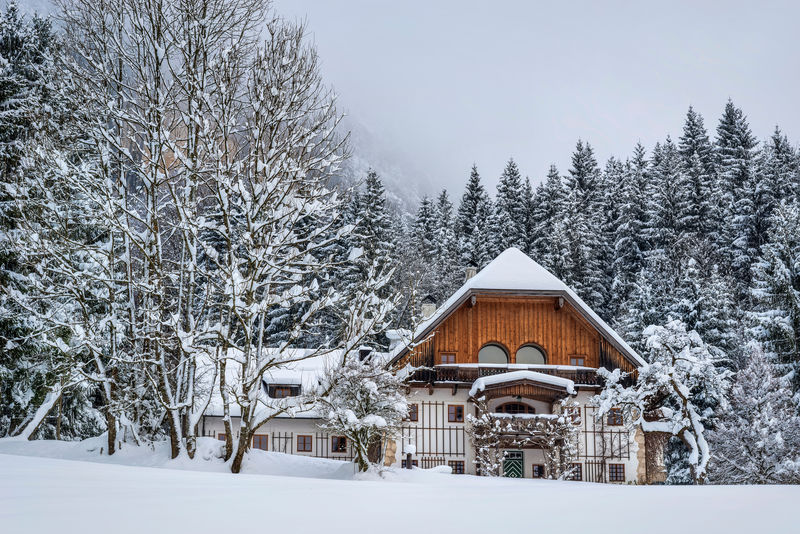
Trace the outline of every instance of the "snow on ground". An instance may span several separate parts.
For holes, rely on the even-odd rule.
[[[23,443],[0,440],[0,531],[6,534],[27,532],[92,533],[97,532],[136,533],[207,533],[244,531],[353,533],[377,531],[387,534],[416,532],[481,533],[513,529],[519,532],[667,533],[686,532],[720,533],[797,531],[791,511],[800,498],[800,486],[709,486],[703,487],[623,486],[517,479],[493,479],[449,474],[433,470],[397,471],[383,478],[373,475],[357,479],[335,465],[350,467],[347,463],[257,452],[248,468],[250,474],[232,475],[221,471],[224,467],[218,460],[164,462],[162,451],[131,450],[112,461],[100,460],[98,453],[86,453],[86,445],[45,442]],[[319,479],[279,476],[288,469],[328,477]],[[52,458],[92,457],[93,462]],[[207,454],[213,446],[208,439],[201,447]]]
[[[203,437],[198,438],[196,459],[182,458],[169,460],[169,447],[167,442],[158,443],[153,446],[138,447],[125,444],[112,456],[104,454],[107,438],[103,436],[78,442],[46,440],[31,441],[7,439],[0,439],[0,454],[7,454],[53,458],[132,466],[229,473],[229,467],[220,460],[224,443],[216,439]],[[243,472],[250,474],[319,478],[352,479],[355,472],[355,466],[348,462],[256,450],[252,450],[245,461]]]

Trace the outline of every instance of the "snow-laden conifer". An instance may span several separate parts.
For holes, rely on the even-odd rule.
[[[679,438],[688,450],[688,461],[694,482],[700,484],[707,482],[711,452],[706,435],[706,424],[714,415],[714,406],[720,406],[724,409],[729,373],[718,366],[719,360],[708,349],[695,331],[687,331],[682,321],[674,320],[663,326],[650,325],[645,331],[650,362],[639,370],[636,382],[630,388],[624,384],[625,374],[618,369],[611,371],[601,368],[599,372],[606,382],[603,390],[596,398],[599,417],[615,408],[620,408],[627,414],[626,419],[641,427],[644,432],[657,432]]]
[[[455,227],[459,244],[460,262],[464,267],[471,266],[479,268],[492,259],[487,256],[486,252],[488,212],[489,199],[485,189],[481,183],[477,167],[473,164],[466,187],[458,208]]]
[[[728,484],[800,484],[800,417],[792,400],[792,392],[786,380],[775,375],[772,363],[763,353],[757,343],[752,343],[747,350],[747,365],[739,371],[733,384],[728,404],[717,416],[714,430],[710,432],[708,438],[713,450],[709,478],[710,482]]]
[[[795,392],[799,391],[800,379],[800,295],[797,290],[800,286],[800,208],[794,203],[780,205],[774,213],[768,241],[762,248],[762,254],[753,266],[751,294],[755,306],[748,314],[751,324],[751,336],[760,343],[766,355],[776,366],[777,373],[792,380]]]
[[[493,239],[493,249],[496,255],[512,246],[524,251],[527,247],[527,211],[528,204],[524,195],[522,179],[517,164],[512,158],[508,160],[497,186],[497,192],[494,202],[494,224],[491,228]]]

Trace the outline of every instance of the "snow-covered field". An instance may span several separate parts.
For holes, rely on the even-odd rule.
[[[800,486],[769,486],[643,487],[510,479],[491,479],[418,470],[354,478],[351,464],[255,451],[244,475],[230,475],[212,453],[216,443],[204,440],[200,451],[208,460],[164,462],[164,451],[127,449],[114,459],[99,456],[98,441],[75,443],[0,441],[0,533],[142,533],[293,532],[356,533],[374,531],[388,534],[422,532],[528,532],[659,533],[692,532],[715,533],[798,531],[793,507],[800,501]]]

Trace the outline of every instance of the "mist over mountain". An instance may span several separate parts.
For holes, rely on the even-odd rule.
[[[341,123],[342,132],[349,132],[349,140],[351,155],[344,164],[341,175],[345,183],[352,185],[362,183],[370,169],[376,170],[385,186],[389,203],[406,212],[415,210],[422,196],[436,194],[437,181],[416,163],[416,159],[404,151],[402,147],[387,146],[380,134],[353,116],[346,116]]]

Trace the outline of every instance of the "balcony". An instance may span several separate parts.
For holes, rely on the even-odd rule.
[[[432,368],[423,368],[415,371],[411,378],[411,382],[437,383],[470,384],[480,377],[486,377],[513,371],[528,370],[572,380],[577,386],[602,386],[601,380],[594,369],[582,367],[543,365],[520,365],[516,364],[502,365],[472,364],[444,364],[437,365]]]

